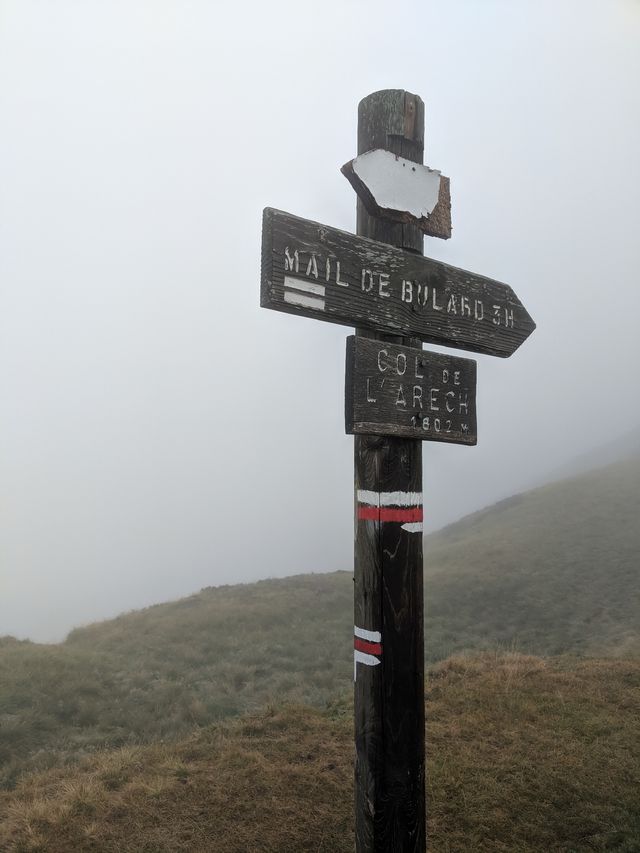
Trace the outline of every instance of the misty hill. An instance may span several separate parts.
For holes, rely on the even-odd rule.
[[[427,802],[429,851],[525,852],[605,850],[632,851],[640,849],[640,820],[637,807],[637,771],[640,764],[640,662],[590,662],[574,664],[509,654],[452,659],[435,667],[427,676]],[[303,707],[279,707],[201,730],[178,742],[100,752],[83,760],[78,768],[52,770],[23,780],[13,792],[0,793],[0,849],[9,853],[61,853],[95,851],[173,853],[204,853],[209,851],[279,853],[350,853],[353,849],[353,744],[351,707],[345,701],[322,712]]]
[[[63,644],[45,645],[0,638],[0,784],[12,784],[23,769],[56,765],[100,746],[116,746],[178,735],[200,725],[284,699],[319,706],[352,682],[352,579],[346,572],[329,575],[305,575],[244,585],[206,589],[188,598],[152,607],[73,631]]]
[[[463,648],[513,647],[523,651],[547,655],[570,653],[592,656],[640,656],[640,454],[604,468],[516,496],[467,517],[428,538],[425,547],[426,598],[429,656],[436,660]]]
[[[0,639],[0,782],[11,785],[23,770],[76,759],[99,746],[115,746],[180,735],[197,726],[285,699],[319,707],[349,687],[352,676],[353,585],[350,572],[308,575],[251,584],[207,589],[186,599],[149,608],[73,631],[64,644],[50,646]],[[569,653],[596,656],[640,656],[640,457],[521,495],[468,517],[426,539],[426,657],[432,662],[462,650],[511,649],[542,655]]]
[[[636,427],[612,441],[608,441],[586,453],[578,455],[546,476],[540,484],[566,479],[620,462],[629,457],[640,456],[640,427]]]

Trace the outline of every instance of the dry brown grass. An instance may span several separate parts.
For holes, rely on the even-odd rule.
[[[98,754],[73,771],[54,770],[25,779],[15,792],[0,799],[4,819],[0,837],[0,850],[13,852],[70,853],[74,851],[133,851],[137,853],[220,852],[230,853],[315,851],[339,851],[350,832],[350,719],[333,718],[304,707],[289,707],[203,731],[179,743],[117,750]]]
[[[429,850],[438,853],[572,853],[576,851],[615,851],[629,853],[640,851],[640,662],[573,662],[511,655],[453,658],[432,669],[427,682]],[[324,713],[301,707],[281,708],[203,730],[182,742],[104,752],[86,759],[77,769],[53,770],[22,780],[15,791],[0,794],[0,850],[4,853],[188,853],[345,853],[353,851],[352,814],[352,720],[345,702]]]
[[[432,850],[487,853],[606,850],[628,853],[640,850],[640,662],[545,660],[533,657],[509,654],[453,658],[435,667],[430,674],[428,694],[428,739],[431,744],[428,780]]]

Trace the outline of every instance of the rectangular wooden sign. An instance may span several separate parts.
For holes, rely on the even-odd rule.
[[[535,324],[511,288],[507,285],[410,252],[268,208],[263,214],[261,305],[268,308],[350,326],[368,328],[383,333],[419,338],[424,341],[505,357],[511,355],[535,328]]]
[[[345,405],[346,432],[353,434],[374,434],[473,445],[477,443],[476,396],[476,362],[471,359],[449,356],[359,336],[350,336],[347,340]]]

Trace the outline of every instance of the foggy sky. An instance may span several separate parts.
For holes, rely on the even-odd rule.
[[[425,254],[511,284],[539,327],[510,360],[478,355],[478,447],[424,444],[425,524],[429,530],[541,480],[568,459],[614,439],[640,423],[638,318],[640,314],[638,207],[640,200],[640,3],[634,0],[416,2],[410,10],[371,0],[216,4],[202,0],[0,1],[0,632],[46,641],[61,639],[72,626],[219,584],[352,567],[353,511],[352,437],[345,436],[343,410],[345,339],[351,329],[258,309],[261,211],[267,205],[350,231],[355,230],[355,195],[338,168],[356,153],[357,101],[378,88],[406,88],[426,100],[426,163],[452,177],[453,239],[425,241]]]

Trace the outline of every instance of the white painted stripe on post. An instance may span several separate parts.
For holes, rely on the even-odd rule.
[[[358,502],[374,506],[379,506],[379,502],[380,494],[376,492],[372,491],[364,490],[358,490],[357,494],[357,498]]]
[[[357,678],[357,664],[362,663],[369,666],[377,666],[381,661],[377,657],[355,650],[354,651],[354,683]]]
[[[358,490],[357,496],[358,502],[374,506],[421,506],[423,501],[423,492],[404,492],[400,491],[388,492],[378,492],[367,490]]]
[[[381,643],[381,633],[377,631],[372,631],[354,626],[354,635],[359,638],[372,642],[377,643]]]
[[[408,532],[413,533],[423,533],[423,522],[410,522],[402,525],[402,529]]]
[[[374,666],[379,665],[381,662],[379,658],[375,656],[370,654],[364,653],[358,650],[354,650],[354,659],[356,663],[358,662],[366,664],[364,665]]]
[[[303,295],[305,294],[289,291],[284,291],[284,301],[291,304],[323,311],[325,310],[325,300],[317,297],[309,296]]]
[[[325,295],[325,286],[308,280],[303,280],[288,276],[284,276],[284,287],[289,288],[324,297]]]

